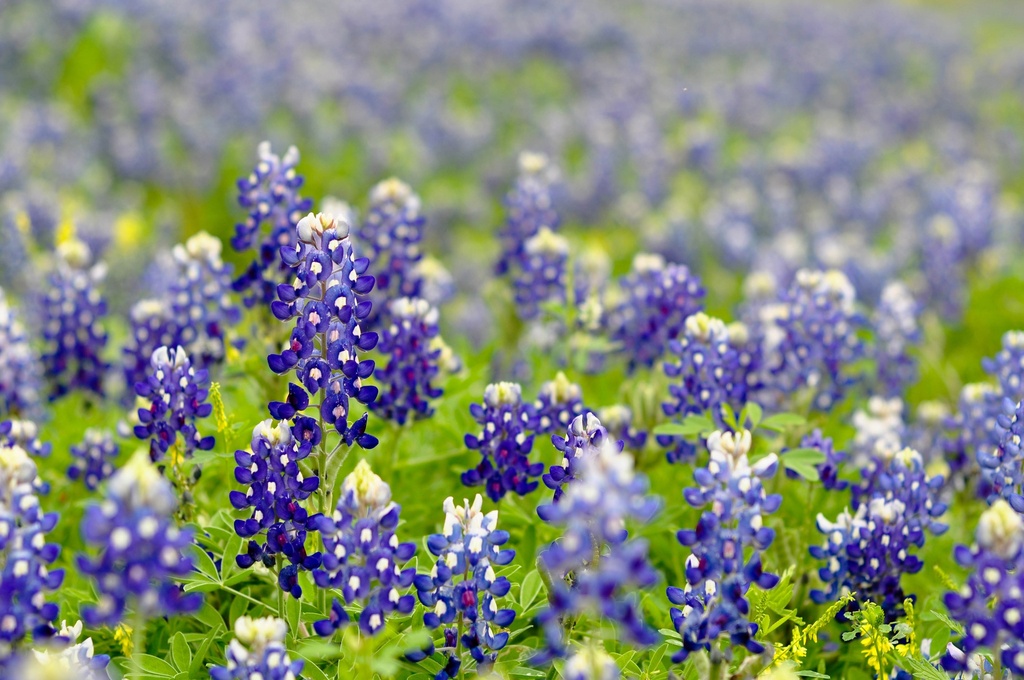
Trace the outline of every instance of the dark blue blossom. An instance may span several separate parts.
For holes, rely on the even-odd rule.
[[[189,554],[194,539],[191,530],[177,528],[172,517],[177,504],[174,490],[150,461],[147,452],[140,451],[109,480],[106,500],[87,506],[81,525],[82,536],[87,545],[96,548],[98,553],[94,558],[86,554],[78,555],[76,563],[81,573],[92,580],[100,598],[96,604],[82,606],[82,616],[88,626],[114,625],[124,620],[128,609],[141,619],[195,612],[202,604],[201,593],[185,593],[177,581],[193,573],[195,566]]]
[[[832,523],[819,513],[817,525],[826,538],[823,546],[811,546],[810,553],[814,557],[827,563],[818,570],[826,589],[810,591],[812,599],[819,603],[833,601],[840,593],[857,592],[859,597],[873,600],[881,606],[888,616],[898,616],[906,596],[900,582],[902,575],[919,572],[924,564],[912,551],[925,545],[926,533],[941,534],[947,527],[935,519],[945,512],[946,506],[937,498],[943,483],[942,476],[927,477],[920,454],[907,447],[888,459],[876,457],[863,472],[864,480],[852,489],[855,512],[845,511]]]
[[[978,455],[981,451],[988,454],[999,445],[1000,430],[996,421],[1003,411],[1003,404],[999,389],[988,383],[969,383],[961,388],[956,411],[945,422],[948,431],[942,441],[943,451],[948,462],[954,479],[960,480],[960,486],[979,479]],[[988,495],[988,490],[980,487],[979,492],[984,497]]]
[[[954,549],[954,558],[958,564],[969,571],[967,581],[959,590],[946,593],[944,600],[951,617],[963,625],[965,634],[955,645],[951,643],[942,661],[943,668],[952,672],[966,671],[971,657],[981,650],[999,655],[1002,668],[1013,674],[1024,674],[1024,562],[1020,549],[1024,541],[1024,525],[1018,512],[1000,498],[979,518],[975,544],[971,547],[960,545]]]
[[[849,487],[850,483],[839,478],[840,467],[848,460],[845,452],[835,450],[832,438],[823,436],[821,430],[816,428],[801,439],[799,448],[818,449],[825,457],[825,461],[815,466],[822,486],[825,490],[836,491],[842,491]],[[799,478],[798,473],[786,468],[786,475],[790,478]]]
[[[409,614],[415,606],[415,596],[399,592],[413,585],[415,567],[401,568],[415,554],[416,544],[399,542],[395,533],[400,517],[400,506],[392,502],[389,486],[374,473],[363,459],[343,482],[340,500],[332,516],[316,515],[309,523],[321,533],[324,549],[322,566],[313,573],[317,587],[341,591],[346,605],[361,604],[358,620],[359,630],[366,635],[377,635],[384,627],[387,615],[392,613]],[[313,628],[320,636],[329,637],[351,618],[342,603],[334,598],[329,618],[315,623]]]
[[[289,147],[283,158],[272,153],[269,142],[262,142],[257,149],[258,159],[251,175],[238,180],[238,204],[249,212],[245,221],[236,225],[231,244],[236,251],[255,250],[255,258],[233,283],[234,290],[244,293],[244,303],[249,308],[258,303],[269,304],[274,298],[277,285],[286,278],[288,268],[279,255],[281,248],[295,245],[295,225],[312,205],[311,200],[300,197],[299,192],[304,180],[295,170],[299,160],[299,151],[294,147]]]
[[[484,485],[487,494],[493,501],[499,501],[508,491],[524,496],[539,486],[537,479],[544,470],[543,462],[531,462],[529,456],[533,443],[532,429],[534,421],[532,408],[522,401],[521,388],[517,383],[501,382],[486,386],[484,397],[484,404],[472,404],[469,411],[481,428],[479,435],[467,434],[465,438],[466,447],[479,451],[482,459],[478,465],[462,474],[462,483],[468,486]]]
[[[656,514],[661,504],[647,494],[647,479],[635,472],[633,457],[621,451],[621,445],[603,437],[600,447],[584,449],[575,476],[557,502],[540,506],[537,513],[544,521],[563,528],[563,536],[542,550],[539,559],[541,568],[547,571],[551,580],[547,606],[537,615],[537,624],[543,629],[544,647],[532,660],[536,663],[544,663],[555,657],[566,657],[570,651],[563,632],[562,620],[589,612],[614,623],[625,641],[638,646],[647,646],[657,641],[658,635],[643,618],[635,591],[653,586],[658,580],[657,573],[647,560],[647,541],[629,538],[625,525],[628,520],[646,522]]]
[[[888,396],[900,396],[916,380],[918,371],[917,360],[910,351],[922,340],[918,320],[920,306],[905,285],[897,281],[886,284],[872,319],[874,338],[872,353],[876,363],[876,385],[881,394]]]
[[[765,386],[770,404],[786,404],[799,391],[809,391],[814,408],[829,411],[859,378],[851,373],[851,364],[862,356],[865,348],[856,333],[863,322],[854,309],[855,291],[845,274],[837,270],[823,271],[800,270],[791,287],[781,294],[777,303],[764,306],[761,310],[758,334],[763,339]]]
[[[214,436],[201,436],[197,428],[198,420],[208,417],[212,411],[212,405],[205,402],[208,396],[208,372],[204,369],[196,370],[182,347],[160,347],[152,354],[150,374],[146,381],[135,384],[136,395],[150,405],[138,409],[139,424],[133,429],[138,439],[149,440],[151,457],[154,462],[162,460],[171,447],[181,446],[176,452],[187,459],[197,450],[210,450],[214,444]]]
[[[383,330],[378,350],[390,356],[387,366],[377,371],[377,379],[381,384],[381,390],[371,409],[385,418],[403,424],[410,418],[426,418],[433,414],[432,400],[442,396],[443,390],[432,383],[442,368],[440,364],[442,349],[433,341],[440,337],[437,322],[438,312],[427,301],[419,298],[399,298],[390,303],[387,318],[389,326]]]
[[[997,380],[1003,397],[1009,399],[1015,403],[1024,397],[1024,331],[1008,331],[1003,335],[1000,351],[992,358],[986,358],[982,360],[982,365],[986,372]]]
[[[19,446],[31,455],[40,458],[47,458],[52,453],[52,444],[41,440],[39,436],[39,429],[36,423],[30,420],[22,419],[13,419],[5,421],[0,421],[0,443],[5,443],[9,446]]]
[[[36,464],[22,447],[7,443],[0,437],[0,623],[0,674],[11,664],[13,651],[29,638],[39,642],[56,634],[53,625],[58,613],[58,605],[45,599],[62,584],[64,571],[48,569],[60,554],[59,545],[46,543],[46,534],[53,530],[58,520],[58,513],[44,513],[40,507],[37,491],[40,486]]]
[[[91,428],[86,431],[84,441],[76,446],[72,446],[70,450],[74,459],[67,472],[69,479],[75,481],[81,479],[88,490],[95,490],[102,481],[110,477],[114,472],[114,459],[118,456],[120,449],[109,432]]]
[[[429,573],[417,575],[414,581],[420,602],[425,606],[424,622],[431,630],[444,626],[446,644],[443,649],[446,659],[455,656],[461,664],[457,649],[467,649],[481,671],[492,666],[499,652],[508,642],[510,633],[500,630],[511,625],[516,613],[512,608],[499,608],[498,599],[506,595],[511,585],[507,578],[495,574],[494,568],[509,564],[515,555],[515,550],[502,548],[509,540],[508,532],[497,529],[498,511],[482,512],[482,497],[478,494],[471,505],[467,498],[461,506],[455,506],[451,496],[444,501],[445,521],[442,533],[427,536],[427,547],[438,559]],[[451,647],[446,643],[449,639],[462,643]]]
[[[620,285],[622,293],[621,301],[610,311],[609,322],[612,339],[619,343],[628,358],[628,366],[631,371],[643,366],[651,367],[663,356],[671,340],[678,338],[683,331],[685,319],[702,309],[705,291],[699,278],[692,274],[685,265],[667,264],[660,255],[639,254],[634,259],[631,273],[622,279]]]
[[[562,454],[562,460],[549,468],[548,472],[542,475],[542,480],[547,487],[554,490],[554,501],[558,502],[564,493],[566,485],[576,480],[585,459],[595,456],[597,451],[605,444],[605,440],[610,438],[601,421],[592,413],[588,411],[575,417],[566,429],[565,437],[552,436],[553,446]]]
[[[979,492],[990,504],[1002,496],[1017,512],[1024,513],[1024,473],[1021,468],[1024,463],[1024,447],[1022,447],[1022,435],[1024,435],[1024,402],[1018,402],[1015,406],[1010,399],[1004,399],[1001,412],[996,418],[995,434],[999,443],[994,447],[979,447],[976,455],[981,474]]]
[[[256,619],[243,615],[235,621],[234,630],[235,636],[228,645],[226,655],[226,666],[213,666],[210,670],[211,680],[297,680],[305,664],[302,660],[293,661],[289,658],[285,642],[288,629],[285,621],[271,617]]]
[[[51,384],[50,397],[54,399],[78,389],[103,397],[104,393],[104,379],[109,366],[103,357],[108,337],[102,322],[107,313],[107,304],[97,287],[106,275],[106,267],[101,263],[88,267],[91,256],[88,246],[78,240],[70,240],[59,246],[55,268],[49,279],[48,289],[43,301],[43,334],[47,347],[42,359],[47,377]]]
[[[764,646],[754,639],[758,625],[750,621],[747,594],[752,585],[769,590],[779,581],[777,575],[764,571],[761,556],[774,540],[775,531],[763,526],[763,515],[775,512],[781,504],[781,495],[767,493],[762,481],[772,477],[778,469],[778,457],[770,454],[751,465],[748,458],[752,438],[748,430],[736,433],[716,431],[706,439],[710,455],[707,468],[698,468],[693,475],[698,486],[684,489],[684,498],[693,507],[704,508],[696,528],[678,531],[678,541],[692,551],[685,565],[686,583],[684,587],[668,587],[668,599],[680,608],[672,607],[671,614],[674,626],[681,637],[682,646],[672,659],[676,664],[684,661],[694,652],[711,649],[724,636],[732,647],[744,647],[754,654],[764,651]]]
[[[301,432],[320,433],[312,419],[299,417],[294,427],[283,421],[274,426],[270,419],[262,422],[253,429],[250,451],[236,450],[235,480],[249,488],[244,492],[230,491],[229,498],[232,506],[239,510],[252,510],[249,518],[236,520],[234,526],[236,533],[248,541],[245,552],[235,557],[241,568],[248,568],[259,562],[268,568],[281,567],[280,587],[298,598],[302,588],[291,577],[294,572],[278,564],[278,555],[282,555],[293,569],[312,570],[320,565],[322,556],[318,552],[311,554],[306,549],[307,536],[311,530],[309,515],[302,502],[319,489],[320,481],[317,476],[305,476],[299,467],[319,442],[319,436],[303,437]]]
[[[342,438],[347,445],[355,444],[368,449],[377,445],[377,439],[366,432],[367,414],[352,421],[351,400],[370,405],[377,396],[377,387],[362,385],[374,370],[374,361],[359,358],[360,353],[374,349],[378,339],[377,333],[363,331],[361,323],[370,312],[371,303],[366,297],[374,286],[374,277],[367,275],[368,259],[355,257],[348,224],[330,215],[310,213],[295,226],[298,236],[296,246],[281,247],[283,262],[294,269],[294,283],[277,286],[278,300],[271,305],[272,312],[281,321],[294,320],[295,325],[289,342],[282,352],[268,356],[268,364],[276,374],[294,373],[297,382],[290,384],[288,402],[271,402],[269,409],[275,419],[290,419],[310,406],[311,397],[318,396],[320,415]]]
[[[32,416],[38,410],[42,377],[42,368],[37,357],[32,348],[24,328],[18,317],[17,309],[8,301],[2,288],[0,288],[0,417],[15,415],[23,415]]]

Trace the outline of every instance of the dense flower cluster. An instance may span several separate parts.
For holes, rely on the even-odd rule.
[[[978,448],[977,459],[981,474],[979,492],[991,503],[1002,497],[1018,512],[1024,513],[1024,472],[1021,467],[1024,463],[1024,447],[1022,447],[1022,435],[1024,435],[1024,402],[1019,402],[1014,406],[1010,400],[1004,400],[1004,411],[997,416],[995,434],[998,439],[998,446]]]
[[[379,183],[371,190],[369,212],[357,226],[355,235],[364,256],[370,260],[370,270],[376,282],[370,297],[373,303],[369,319],[370,324],[388,309],[388,302],[395,299],[421,297],[420,280],[417,275],[417,266],[422,257],[420,244],[425,220],[420,211],[420,199],[407,184],[395,178],[390,178]]]
[[[515,185],[505,198],[507,216],[505,224],[498,234],[501,244],[501,256],[497,265],[497,274],[516,274],[523,265],[526,254],[526,243],[544,228],[554,231],[558,228],[560,220],[553,201],[553,187],[558,173],[546,155],[532,152],[522,152],[518,160],[519,173]]]
[[[814,557],[827,563],[818,570],[826,590],[812,590],[811,598],[820,603],[834,600],[839,594],[856,591],[859,596],[879,603],[887,615],[894,616],[901,610],[905,595],[900,582],[902,574],[915,574],[924,564],[911,550],[922,548],[927,533],[940,534],[948,527],[935,519],[945,512],[946,506],[938,497],[944,479],[939,476],[927,477],[920,453],[911,449],[905,448],[888,458],[876,457],[863,473],[865,479],[852,489],[855,512],[845,510],[833,523],[819,513],[817,523],[826,540],[822,546],[811,546],[810,553]]]
[[[1003,397],[1009,399],[1015,403],[1024,398],[1024,331],[1008,331],[1002,336],[1001,350],[992,358],[986,358],[981,361],[985,371],[996,379]]]
[[[146,381],[135,384],[136,395],[148,405],[138,409],[139,424],[133,429],[138,439],[149,440],[151,458],[154,462],[162,460],[171,447],[181,446],[176,452],[187,459],[197,450],[210,450],[214,444],[214,436],[202,436],[197,429],[197,420],[208,417],[212,412],[212,405],[205,402],[208,396],[208,372],[204,369],[195,369],[182,346],[174,348],[161,347],[154,351],[151,360],[151,372]]]
[[[41,379],[41,368],[15,307],[7,300],[4,290],[0,287],[0,417],[18,414],[32,415],[38,409]]]
[[[630,538],[625,527],[626,520],[649,521],[657,512],[661,503],[647,494],[647,478],[635,472],[633,457],[621,452],[621,446],[609,438],[603,438],[600,446],[581,456],[575,477],[558,501],[538,507],[538,514],[544,521],[563,528],[563,537],[543,549],[538,560],[551,579],[547,606],[538,614],[537,623],[542,628],[545,647],[533,660],[538,663],[568,655],[568,650],[560,622],[565,617],[590,612],[615,623],[629,644],[644,646],[657,642],[657,633],[645,622],[634,591],[654,585],[659,577],[647,559],[648,544],[643,540]],[[570,431],[566,440],[574,438]]]
[[[81,241],[69,240],[58,248],[55,268],[51,275],[43,304],[43,336],[48,346],[42,358],[47,377],[51,382],[50,397],[57,398],[75,390],[81,390],[103,396],[105,375],[109,366],[103,357],[108,337],[102,322],[107,313],[107,304],[98,287],[107,274],[106,266],[102,263],[88,266],[92,256],[89,247]]]
[[[702,309],[705,291],[701,281],[685,265],[667,264],[661,255],[639,254],[634,258],[631,273],[620,281],[622,300],[611,309],[609,321],[612,339],[619,343],[628,356],[628,364],[630,371],[642,366],[652,367],[667,350],[669,342],[679,337],[683,330],[686,319]]]
[[[971,547],[960,545],[953,551],[956,562],[970,572],[967,581],[959,590],[946,593],[945,602],[951,616],[964,626],[965,635],[956,645],[950,644],[942,662],[944,669],[953,672],[967,671],[970,657],[984,649],[998,655],[1001,666],[1013,674],[1024,673],[1024,628],[1021,623],[1024,605],[1024,557],[1021,550],[1024,543],[1024,520],[1002,499],[996,501],[979,519],[976,534],[976,543]]]
[[[302,594],[297,579],[298,569],[311,570],[321,565],[320,553],[309,554],[306,549],[310,517],[302,503],[320,487],[318,476],[304,476],[299,466],[319,442],[319,430],[311,419],[299,417],[292,427],[286,421],[274,425],[269,419],[260,423],[253,429],[250,450],[236,450],[235,480],[249,487],[245,492],[231,491],[228,499],[237,510],[252,510],[249,518],[235,520],[235,532],[244,539],[248,539],[245,552],[236,557],[237,565],[246,569],[259,562],[269,568],[280,567],[279,586],[297,598]],[[289,560],[287,565],[277,565],[278,554]]]
[[[543,383],[540,387],[538,397],[533,406],[533,413],[535,431],[538,435],[564,432],[572,420],[584,410],[582,391],[579,385],[570,381],[564,373],[560,371],[556,375],[554,379]]]
[[[609,437],[607,430],[593,413],[588,411],[575,417],[566,429],[565,437],[552,436],[553,446],[563,455],[560,463],[552,465],[542,477],[544,484],[554,491],[554,501],[557,502],[563,496],[566,485],[576,480],[584,459],[594,457]]]
[[[221,260],[221,241],[205,232],[199,232],[174,248],[172,252],[177,269],[177,277],[169,288],[170,305],[176,326],[176,343],[186,348],[198,368],[206,368],[225,360],[228,328],[240,321],[240,311],[230,298],[231,283],[230,267]]]
[[[431,383],[442,369],[441,362],[443,349],[434,342],[439,336],[437,310],[424,299],[402,297],[390,302],[388,316],[389,326],[383,330],[378,350],[390,356],[387,366],[377,371],[377,378],[381,384],[381,390],[376,401],[370,406],[374,412],[401,425],[411,417],[415,419],[429,417],[434,413],[431,401],[441,396],[444,391]]]
[[[763,343],[766,390],[773,403],[783,403],[798,391],[809,389],[815,408],[829,411],[858,378],[850,373],[850,364],[863,355],[864,347],[856,332],[862,322],[854,307],[856,293],[849,279],[840,271],[801,270],[797,272],[792,286],[781,293],[777,302],[761,307],[758,331]]]
[[[761,555],[774,541],[775,531],[763,525],[763,515],[775,512],[781,504],[781,495],[767,493],[762,481],[773,477],[778,467],[778,456],[770,454],[751,465],[748,459],[751,442],[750,431],[741,431],[737,433],[716,431],[706,439],[710,457],[707,468],[698,468],[693,475],[698,486],[684,489],[684,497],[691,506],[704,509],[696,528],[678,531],[678,541],[692,551],[686,562],[684,587],[668,587],[667,596],[675,606],[671,611],[673,623],[682,640],[682,646],[673,657],[674,662],[683,662],[694,652],[711,649],[721,637],[728,637],[730,646],[743,647],[756,654],[764,650],[763,644],[753,639],[758,627],[748,619],[749,605],[747,594],[752,585],[768,590],[778,582],[778,576],[763,570]]]
[[[53,624],[58,614],[57,605],[45,599],[63,583],[64,571],[49,568],[61,551],[58,545],[46,543],[46,534],[54,530],[59,515],[42,511],[37,494],[39,483],[36,464],[23,448],[0,441],[0,674],[11,662],[15,648],[28,638],[38,641],[55,635]]]
[[[409,614],[415,606],[415,596],[399,593],[413,584],[416,568],[401,566],[414,556],[416,549],[415,543],[399,543],[395,532],[400,516],[401,507],[392,502],[390,487],[362,460],[343,482],[341,498],[332,516],[316,515],[309,522],[322,536],[324,548],[322,566],[314,572],[314,580],[319,588],[341,590],[346,605],[361,604],[358,622],[360,631],[367,635],[376,635],[384,628],[387,615],[392,613]],[[350,620],[343,604],[335,598],[332,602],[329,618],[315,623],[314,628],[319,635],[328,637]]]
[[[564,302],[566,298],[566,269],[569,252],[569,242],[565,237],[553,232],[549,227],[541,227],[538,232],[525,242],[514,282],[516,310],[521,318],[527,320],[536,319],[540,314],[542,304],[552,302]]]
[[[235,638],[228,644],[226,666],[213,666],[210,670],[211,680],[297,680],[304,666],[304,660],[291,661],[284,642],[289,628],[284,620],[271,617],[256,619],[243,615],[235,621],[234,628]]]
[[[102,481],[110,477],[114,472],[114,460],[120,452],[120,448],[109,432],[97,429],[91,428],[86,431],[84,439],[79,445],[72,446],[70,450],[74,459],[67,472],[69,479],[74,481],[82,480],[88,490],[95,490]]]
[[[52,444],[41,440],[37,424],[30,420],[18,419],[0,421],[0,443],[5,443],[9,446],[17,446],[22,448],[30,455],[40,458],[48,457],[52,450]]]
[[[468,434],[464,437],[468,449],[479,451],[482,459],[478,465],[463,473],[461,479],[466,486],[484,485],[487,494],[493,501],[499,501],[508,491],[524,496],[539,486],[537,479],[544,470],[543,462],[531,462],[529,457],[533,444],[532,430],[534,422],[533,409],[522,401],[521,386],[515,383],[501,382],[488,385],[484,394],[484,404],[472,404],[469,411],[481,428],[479,435]]]
[[[920,307],[907,287],[899,281],[888,283],[882,291],[880,300],[872,319],[874,335],[873,357],[876,363],[876,387],[885,396],[898,396],[915,381],[917,374],[917,360],[911,353],[912,348],[921,341],[921,333],[918,322]]]
[[[304,180],[295,170],[299,160],[299,151],[291,146],[282,158],[271,152],[270,142],[262,142],[257,149],[258,159],[251,175],[238,180],[238,204],[249,212],[246,220],[236,225],[231,244],[236,251],[256,250],[255,259],[232,284],[236,291],[245,293],[244,302],[249,308],[258,303],[269,304],[274,298],[276,288],[288,270],[279,255],[280,248],[295,245],[295,225],[313,203],[308,199],[304,199],[298,194]]]
[[[288,402],[271,402],[270,413],[276,419],[289,419],[309,407],[311,395],[320,395],[319,410],[324,422],[331,424],[347,445],[357,444],[363,448],[373,448],[378,440],[366,432],[367,414],[351,422],[351,399],[369,405],[377,397],[377,387],[362,385],[375,369],[373,360],[360,360],[359,354],[375,348],[379,336],[373,332],[363,332],[360,324],[370,312],[371,303],[366,297],[373,288],[374,278],[367,274],[368,259],[356,257],[349,234],[350,226],[330,215],[310,213],[296,224],[297,242],[294,247],[282,246],[281,256],[285,264],[294,269],[294,282],[277,286],[278,299],[270,307],[279,321],[296,320],[288,346],[279,354],[272,354],[267,358],[270,369],[279,374],[294,372],[298,382],[290,384]]]
[[[151,362],[154,352],[161,347],[179,347],[179,327],[173,316],[169,301],[157,298],[148,298],[138,301],[132,308],[129,316],[130,330],[130,338],[123,350],[123,373],[127,390],[126,397],[135,397],[134,389],[136,384],[147,381],[151,372]]]
[[[179,529],[172,518],[177,502],[173,489],[151,462],[146,452],[140,451],[109,480],[106,500],[87,506],[80,529],[85,543],[98,549],[97,556],[79,555],[76,563],[79,570],[94,582],[100,598],[96,605],[83,605],[82,614],[87,626],[114,625],[123,620],[129,608],[139,619],[194,612],[202,605],[202,594],[194,592],[185,593],[175,580],[188,576],[196,566],[188,555],[193,539],[192,531]]]
[[[690,414],[710,414],[717,422],[722,419],[721,406],[727,404],[738,409],[746,402],[747,384],[746,367],[741,362],[741,355],[731,341],[727,327],[722,321],[699,312],[685,319],[683,334],[668,343],[672,359],[664,364],[664,373],[673,381],[668,388],[673,400],[664,404],[664,411],[669,418],[679,420]]]
[[[482,513],[482,496],[477,494],[472,504],[468,500],[456,507],[452,497],[447,498],[444,503],[445,519],[443,532],[427,536],[427,547],[438,559],[429,573],[417,575],[414,581],[420,602],[427,608],[423,622],[431,629],[445,627],[445,655],[448,660],[454,657],[460,668],[463,660],[456,651],[461,648],[467,649],[481,672],[493,665],[498,653],[508,642],[510,634],[499,629],[508,628],[517,614],[512,608],[499,608],[498,599],[506,595],[511,585],[506,577],[496,575],[494,569],[509,564],[516,554],[514,550],[501,548],[509,541],[509,533],[497,528],[498,510]],[[446,643],[450,637],[462,643],[454,648]],[[429,647],[423,654],[433,652]]]

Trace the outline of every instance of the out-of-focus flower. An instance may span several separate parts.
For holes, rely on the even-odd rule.
[[[197,450],[210,450],[214,444],[214,436],[201,436],[197,428],[198,420],[208,417],[212,412],[212,405],[205,402],[208,396],[208,372],[204,369],[196,370],[182,347],[158,347],[151,357],[151,372],[146,381],[135,384],[135,389],[138,396],[148,402],[148,407],[138,409],[139,424],[133,429],[138,439],[149,440],[151,457],[154,462],[162,460],[170,448],[181,444],[180,453],[188,459]]]
[[[91,428],[86,431],[83,442],[70,448],[74,460],[68,470],[68,477],[73,481],[81,479],[88,490],[95,490],[102,481],[110,477],[114,472],[114,465],[113,460],[118,456],[120,449],[110,433],[102,430]]]
[[[415,419],[430,417],[433,413],[432,400],[441,396],[444,391],[431,383],[441,370],[442,349],[433,342],[439,335],[437,309],[421,298],[403,298],[391,301],[386,318],[389,324],[383,331],[378,350],[390,356],[387,366],[377,371],[377,378],[381,385],[381,390],[376,401],[371,404],[371,409],[385,418],[403,424],[411,417]]]
[[[17,309],[8,301],[3,289],[0,287],[0,417],[15,415],[33,416],[38,409],[42,376],[42,368],[37,357],[32,348],[24,328],[18,317]]]
[[[296,680],[301,672],[305,662],[301,660],[293,661],[289,658],[285,642],[288,628],[285,621],[272,617],[256,619],[244,615],[235,621],[235,638],[228,644],[226,666],[213,666],[210,670],[211,680]]]

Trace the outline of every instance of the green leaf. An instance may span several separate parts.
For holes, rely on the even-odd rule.
[[[765,429],[781,432],[790,427],[806,424],[806,419],[802,416],[792,413],[781,413],[775,414],[766,418],[761,422],[760,426]]]
[[[526,575],[521,584],[519,598],[521,611],[526,611],[533,603],[537,598],[543,585],[542,578],[537,570],[533,570]]]
[[[731,405],[727,403],[723,403],[721,406],[721,412],[725,423],[731,426],[734,430],[739,429],[736,415]]]
[[[697,415],[689,415],[680,423],[668,423],[657,426],[654,430],[654,435],[659,435],[689,437],[698,436],[714,430],[715,426],[711,419],[705,416]]]
[[[300,650],[295,653],[306,661],[302,671],[302,675],[310,680],[331,680],[317,665],[314,659],[308,657]]]
[[[932,610],[928,613],[922,615],[922,619],[929,620],[937,620],[943,623],[958,636],[963,636],[965,632],[964,627],[958,622],[952,619],[945,614],[935,610]]]
[[[829,679],[831,676],[813,671],[804,670],[794,673],[798,676],[803,677],[819,678],[824,679]]]
[[[891,652],[887,657],[891,664],[902,668],[912,674],[914,678],[922,680],[948,680],[948,676],[944,673],[926,661],[909,656],[905,657]]]
[[[192,659],[192,652],[182,632],[178,631],[171,639],[170,644],[171,656],[175,665],[179,671],[188,671],[190,667]]]
[[[826,461],[826,455],[818,449],[812,448],[797,448],[784,452],[781,457],[784,466],[810,481],[818,481],[819,475],[816,466]]]
[[[750,402],[745,406],[741,415],[741,421],[749,420],[751,423],[751,429],[756,429],[761,421],[763,416],[763,411],[761,406],[755,402]]]
[[[144,671],[149,675],[156,677],[173,677],[177,674],[177,670],[166,661],[157,657],[146,654],[138,654],[136,657],[141,668]]]
[[[286,617],[292,636],[298,633],[301,614],[301,600],[295,598],[288,595],[285,596],[285,609]]]
[[[547,672],[532,668],[523,666],[511,670],[509,675],[527,677],[540,677],[542,678],[547,676]]]

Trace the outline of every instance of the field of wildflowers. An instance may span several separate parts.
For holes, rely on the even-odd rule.
[[[424,0],[255,2],[251,0],[0,0],[0,680],[490,678],[716,680],[1024,678],[1024,8],[997,0],[962,6],[797,0]]]

